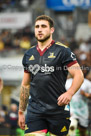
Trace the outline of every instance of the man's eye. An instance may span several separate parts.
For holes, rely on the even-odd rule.
[[[46,25],[42,25],[43,28],[46,28]]]
[[[39,28],[39,26],[35,26],[35,28]]]

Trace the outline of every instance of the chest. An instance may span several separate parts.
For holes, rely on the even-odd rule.
[[[60,64],[61,62],[61,52],[57,50],[50,49],[50,50],[45,51],[42,55],[36,50],[33,52],[28,56],[27,57],[27,62],[28,66],[30,65],[34,65],[33,66],[35,65],[44,66],[54,66],[55,68],[55,66]]]

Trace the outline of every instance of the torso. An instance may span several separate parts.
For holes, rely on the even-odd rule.
[[[41,53],[37,48],[37,46],[36,46],[32,48],[26,53],[24,58],[23,61],[29,67],[28,72],[30,72],[31,76],[31,80],[30,87],[31,85],[30,91],[31,99],[29,99],[29,103],[30,105],[32,104],[34,105],[34,109],[40,110],[41,108],[41,112],[52,112],[56,110],[55,114],[60,111],[60,112],[64,112],[64,106],[61,106],[61,107],[57,105],[57,100],[60,95],[66,91],[65,88],[65,84],[68,72],[66,68],[67,65],[76,63],[76,61],[75,57],[73,57],[69,48],[58,43],[53,43],[46,51],[41,54]]]

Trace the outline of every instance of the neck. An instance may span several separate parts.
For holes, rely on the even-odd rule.
[[[41,50],[42,50],[48,46],[51,42],[52,40],[52,38],[48,39],[47,41],[41,42],[38,41],[38,45]]]

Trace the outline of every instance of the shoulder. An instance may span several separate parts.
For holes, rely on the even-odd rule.
[[[55,48],[59,48],[57,49],[59,50],[63,53],[70,53],[71,51],[71,49],[67,46],[64,44],[60,42],[55,42]]]
[[[32,51],[36,49],[36,46],[32,46],[28,51],[27,49],[27,53]]]
[[[65,55],[69,56],[72,52],[70,48],[64,44],[60,42],[55,42],[55,48],[59,48],[57,49],[62,53],[60,54]]]
[[[34,51],[35,53],[36,46],[32,46],[31,48],[24,53],[22,61],[24,62],[22,63],[26,63],[26,61],[28,61],[30,57],[30,55],[31,57]]]
[[[68,49],[69,47],[62,43],[58,41],[54,43],[56,44],[55,45],[59,48],[64,49]]]
[[[36,48],[36,46],[32,46],[29,50],[26,51],[24,55],[27,55],[32,53]]]

